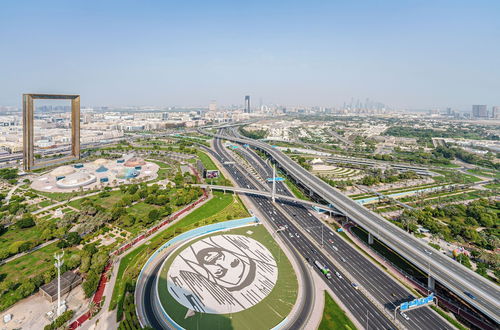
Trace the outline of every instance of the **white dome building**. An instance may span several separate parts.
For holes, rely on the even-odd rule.
[[[76,171],[74,167],[66,165],[62,166],[61,166],[55,169],[50,172],[51,176],[56,177],[67,176],[72,174]]]
[[[83,172],[78,172],[80,173],[74,173],[69,175],[62,179],[57,181],[56,184],[59,188],[68,189],[75,188],[88,185],[96,182],[96,176],[92,174]]]

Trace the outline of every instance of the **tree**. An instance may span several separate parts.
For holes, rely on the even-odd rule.
[[[148,216],[149,222],[147,223],[151,223],[156,221],[160,219],[161,215],[160,211],[158,209],[154,209],[150,211],[149,210]]]
[[[78,233],[74,232],[70,232],[66,237],[66,240],[70,246],[78,245],[81,241],[82,239]]]
[[[470,262],[470,260],[468,256],[462,253],[458,255],[457,254],[456,260],[460,263],[467,267],[468,268],[472,268],[472,266]]]
[[[82,285],[86,297],[89,298],[93,295],[97,288],[99,283],[99,277],[94,271],[90,271],[85,282]]]
[[[16,223],[17,227],[22,229],[25,228],[27,228],[35,226],[36,224],[34,220],[32,215],[28,214],[28,215],[23,216],[23,218]]]

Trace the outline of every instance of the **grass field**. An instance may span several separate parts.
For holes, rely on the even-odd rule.
[[[485,177],[492,178],[500,179],[500,173],[499,171],[491,170],[485,170],[473,169],[469,169],[468,172]]]
[[[38,250],[25,255],[0,266],[0,278],[2,274],[6,275],[3,281],[10,281],[17,282],[22,273],[23,279],[27,279],[44,272],[50,269],[54,269],[53,260],[54,262],[53,254],[56,252],[61,252],[61,249],[57,247],[57,243],[55,242]],[[75,250],[77,248],[66,248],[64,259],[67,260]]]
[[[339,307],[329,294],[325,292],[325,303],[322,320],[317,330],[329,330],[333,329],[338,330],[352,330],[356,329],[355,325],[352,322],[347,316],[343,310]]]
[[[270,294],[255,305],[243,311],[229,315],[227,314],[219,314],[197,313],[193,316],[185,319],[187,308],[176,301],[169,293],[167,287],[167,277],[168,269],[175,257],[183,250],[182,248],[172,254],[169,258],[165,266],[162,270],[158,283],[158,287],[160,295],[160,300],[168,314],[180,325],[187,329],[196,329],[197,327],[205,329],[269,329],[278,324],[289,314],[296,300],[298,287],[296,276],[291,264],[272,237],[262,225],[246,227],[230,230],[228,233],[248,236],[260,242],[269,249],[275,258],[278,266],[278,280]],[[198,240],[190,241],[191,244]],[[253,232],[248,235],[248,231]]]
[[[78,209],[82,208],[81,207],[82,202],[83,202],[87,199],[97,202],[97,204],[107,209],[111,208],[114,204],[120,200],[124,195],[120,190],[114,190],[116,191],[111,191],[109,192],[109,196],[105,197],[100,197],[98,194],[84,198],[83,198],[76,200],[70,202],[69,205]]]
[[[207,179],[207,181],[211,184],[219,185],[224,184],[222,185],[227,185],[227,183],[223,174],[218,168],[209,156],[205,153],[199,150],[198,149],[197,155],[200,160],[203,164],[206,169],[209,170],[219,170],[219,177],[215,179]]]

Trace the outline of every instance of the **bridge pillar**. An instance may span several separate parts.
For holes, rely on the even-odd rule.
[[[435,289],[435,280],[429,273],[428,280],[428,286],[429,290],[430,290],[434,291]]]
[[[371,233],[368,233],[368,244],[371,245],[372,245],[374,241],[373,236]]]

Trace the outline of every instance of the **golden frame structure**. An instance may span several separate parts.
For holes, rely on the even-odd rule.
[[[71,160],[80,159],[80,95],[39,94],[23,94],[23,167],[25,171],[30,171],[35,167],[34,146],[34,99],[55,100],[71,100],[71,155],[54,160],[37,163],[37,167],[41,167],[53,164],[62,160]]]

